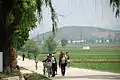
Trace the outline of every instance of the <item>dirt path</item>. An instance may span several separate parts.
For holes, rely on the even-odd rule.
[[[75,68],[70,67],[70,68],[65,69],[67,70],[66,73],[65,77],[61,76],[61,73],[59,67],[58,70],[58,75],[55,75],[57,76],[51,79],[56,80],[120,80],[120,74],[108,72],[104,72],[92,70],[85,69]],[[25,61],[22,61],[22,59],[19,55],[18,58],[18,65],[32,71],[36,72],[40,74],[43,74],[43,66],[42,62],[39,61],[38,66],[38,70],[35,70],[35,64],[34,60],[25,59]]]

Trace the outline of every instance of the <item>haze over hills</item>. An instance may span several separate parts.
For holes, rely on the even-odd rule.
[[[71,40],[83,40],[81,39],[86,40],[96,39],[97,37],[97,39],[100,38],[109,38],[114,39],[115,37],[116,40],[120,39],[120,30],[116,30],[106,29],[93,27],[83,26],[65,26],[67,27],[58,28],[57,30],[55,39],[58,40],[60,40],[64,38],[64,39]],[[43,33],[32,38],[33,39],[38,41],[38,39],[42,39],[43,37],[46,38],[52,34],[52,33],[50,30],[49,32]]]

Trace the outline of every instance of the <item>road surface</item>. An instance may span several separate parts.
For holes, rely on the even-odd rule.
[[[84,69],[79,68],[75,68],[69,67],[71,68],[66,68],[66,75],[64,77],[62,76],[59,68],[58,69],[58,75],[57,75],[53,78],[51,79],[56,80],[120,80],[120,74],[116,73],[106,72],[94,70]],[[18,65],[27,69],[31,71],[38,72],[36,73],[43,74],[43,66],[42,62],[39,61],[38,64],[38,70],[35,70],[35,61],[34,60],[30,60],[26,58],[24,59],[26,60],[22,61],[22,57],[20,56],[18,56]]]

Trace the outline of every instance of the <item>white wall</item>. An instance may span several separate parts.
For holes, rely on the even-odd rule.
[[[3,54],[4,53],[0,52],[0,72],[4,71],[3,70]]]

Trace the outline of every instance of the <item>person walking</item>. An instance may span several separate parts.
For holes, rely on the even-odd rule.
[[[65,56],[67,60],[67,67],[70,67],[70,56],[68,52],[67,51]]]
[[[53,55],[51,59],[52,65],[52,77],[56,76],[54,75],[57,74],[57,62],[55,57]],[[56,73],[55,74],[55,72],[56,72]]]
[[[61,69],[62,76],[65,76],[66,69],[65,69],[67,64],[67,60],[64,54],[63,55],[62,51],[59,57],[59,66]]]
[[[55,75],[57,75],[57,61],[55,57]]]
[[[25,56],[24,51],[22,55],[23,61],[24,61]]]
[[[36,71],[38,69],[38,65],[36,64],[38,64],[38,60],[36,59],[35,58],[35,63]]]
[[[42,61],[43,63],[43,75],[45,75],[46,69],[45,69],[47,65],[46,64],[47,60],[48,62],[49,56],[48,54],[47,57]]]

